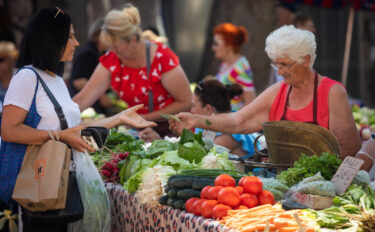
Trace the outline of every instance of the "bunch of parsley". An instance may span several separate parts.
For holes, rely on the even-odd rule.
[[[316,156],[318,155],[308,156],[302,153],[300,158],[294,164],[294,166],[285,171],[282,172],[276,177],[290,187],[296,184],[306,178],[314,175],[320,171],[322,176],[327,180],[331,180],[331,179],[336,172],[342,161],[334,155],[327,153],[323,153],[320,157]]]

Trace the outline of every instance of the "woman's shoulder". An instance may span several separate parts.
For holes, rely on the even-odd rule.
[[[236,63],[241,63],[242,64],[249,65],[249,61],[248,60],[245,56],[241,55],[241,56],[237,61]]]
[[[106,53],[101,56],[100,57],[99,59],[102,63],[104,61],[106,62],[111,61],[115,61],[119,60],[118,56],[113,52],[111,51],[107,51]]]
[[[346,93],[346,89],[345,87],[341,82],[337,81],[323,75],[321,83],[319,87],[319,91],[326,91],[330,92],[331,89],[338,89],[335,91],[345,91]]]
[[[13,76],[11,80],[11,82],[17,81],[24,82],[22,81],[29,83],[29,84],[36,83],[36,76],[35,72],[31,69],[33,67],[31,66],[24,66],[26,67],[19,68]]]

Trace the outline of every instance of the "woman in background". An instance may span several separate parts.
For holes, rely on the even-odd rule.
[[[118,94],[130,107],[139,104],[145,104],[144,108],[137,112],[146,120],[158,122],[158,127],[154,128],[162,136],[170,134],[168,123],[160,114],[174,114],[182,111],[186,111],[190,110],[192,93],[190,89],[189,82],[180,64],[177,56],[164,44],[153,41],[146,40],[141,36],[142,32],[140,25],[140,16],[137,8],[128,3],[123,10],[113,10],[109,12],[105,18],[101,34],[102,41],[110,46],[110,51],[103,55],[92,76],[85,86],[74,98],[82,110],[90,106],[111,86]],[[150,49],[150,69],[148,74],[146,50],[148,44]],[[153,103],[153,111],[150,102],[150,95]]]
[[[222,61],[219,71],[216,75],[217,79],[224,84],[231,84],[235,83],[240,85],[243,89],[242,95],[236,97],[231,101],[232,111],[236,111],[248,104],[254,99],[256,95],[253,80],[253,74],[249,63],[245,56],[240,53],[242,45],[247,42],[248,36],[247,30],[243,26],[239,26],[229,23],[223,23],[215,27],[213,33],[214,35],[212,48],[215,54],[215,58],[216,58]]]

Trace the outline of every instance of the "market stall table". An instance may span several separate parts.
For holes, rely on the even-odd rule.
[[[166,206],[161,206],[158,208],[148,209],[146,205],[142,205],[138,203],[138,199],[133,194],[129,194],[121,185],[113,183],[106,183],[106,188],[109,195],[111,206],[111,232],[126,231],[132,232],[139,231],[151,231],[170,232],[175,231],[182,232],[186,232],[190,231],[195,232],[207,231],[212,232],[233,232],[234,230],[220,224],[218,221],[201,217],[195,216],[193,214]]]

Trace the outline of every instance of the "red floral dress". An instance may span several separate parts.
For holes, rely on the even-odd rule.
[[[179,59],[165,44],[153,42],[158,45],[155,55],[150,68],[149,79],[147,76],[147,67],[137,68],[131,68],[123,65],[117,55],[112,52],[108,52],[99,58],[101,64],[111,72],[111,85],[118,94],[130,107],[139,104],[144,104],[144,108],[138,110],[138,113],[143,114],[149,112],[148,101],[148,93],[151,88],[154,96],[154,111],[161,109],[174,102],[174,98],[164,89],[161,82],[162,74],[167,72],[179,65]]]

